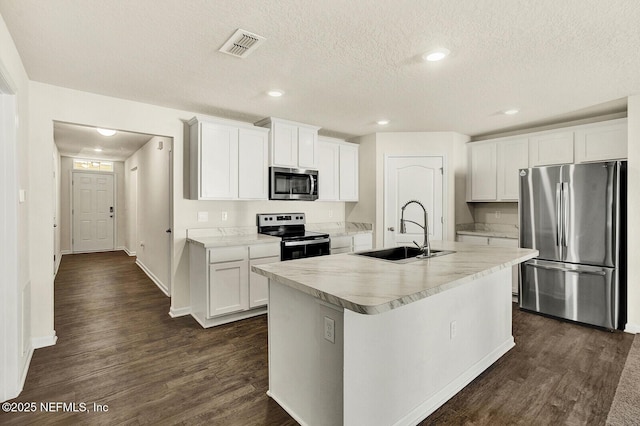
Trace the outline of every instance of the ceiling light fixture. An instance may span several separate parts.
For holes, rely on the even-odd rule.
[[[101,152],[104,151],[100,148],[95,148],[94,151],[97,152]]]
[[[382,126],[387,125],[388,125],[390,121],[388,120],[382,119],[384,120],[379,120],[378,119],[377,124]]]
[[[438,48],[440,49],[435,49],[430,51],[423,54],[423,59],[430,62],[440,61],[446,57],[450,54],[449,50],[445,48]]]
[[[116,134],[116,131],[111,129],[97,128],[96,127],[97,132],[104,136],[112,136]]]
[[[519,111],[520,110],[513,108],[515,109],[511,109],[505,110],[504,109],[503,114],[508,115],[514,115],[518,113]]]
[[[270,90],[266,93],[270,96],[273,97],[281,97],[284,93],[284,91],[280,90]]]

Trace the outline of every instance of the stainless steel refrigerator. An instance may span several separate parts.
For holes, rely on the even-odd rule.
[[[623,328],[626,314],[626,161],[612,161],[599,163],[538,167],[520,170],[520,202],[519,207],[520,247],[539,249],[539,257],[520,264],[520,305],[522,309],[610,329]]]

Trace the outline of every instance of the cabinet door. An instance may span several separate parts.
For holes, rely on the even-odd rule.
[[[238,193],[238,127],[208,123],[202,123],[200,139],[200,168],[201,172],[200,179],[200,198],[207,199],[229,199],[236,198]]]
[[[240,199],[268,199],[268,132],[250,129],[239,129],[239,145],[238,162],[239,166],[238,177],[238,195]]]
[[[298,126],[279,122],[274,122],[272,126],[272,162],[274,166],[293,167],[297,167],[298,153]]]
[[[518,201],[519,195],[519,169],[528,167],[528,157],[529,153],[528,146],[528,138],[520,139],[500,141],[497,146],[497,199],[501,201]]]
[[[339,145],[335,143],[318,140],[318,200],[325,201],[337,201],[339,196]]]
[[[469,144],[470,150],[470,157],[471,171],[470,175],[471,183],[471,192],[470,201],[495,201],[497,196],[496,181],[496,142],[490,143],[473,143]]]
[[[339,197],[341,201],[358,201],[358,153],[359,149],[358,145],[339,145],[339,155],[340,159],[339,164]]]
[[[626,120],[622,120],[602,125],[590,125],[576,130],[575,135],[575,163],[586,162],[625,159],[627,158],[627,149],[628,141]]]
[[[529,147],[529,167],[560,164],[569,164],[574,162],[574,146],[573,131],[562,132],[533,136],[530,138]]]
[[[317,168],[317,143],[318,133],[315,128],[307,128],[302,126],[298,128],[297,163],[300,168],[310,168],[314,169]]]
[[[209,265],[209,302],[208,311],[209,317],[213,317],[226,314],[242,311],[248,309],[248,272],[249,268],[247,259],[233,262],[214,263]]]
[[[357,234],[353,236],[353,247],[354,251],[372,250],[373,246],[372,233],[368,233],[364,234]]]
[[[268,278],[253,272],[249,272],[249,307],[253,308],[265,305],[268,303]],[[280,255],[276,256],[250,260],[250,266],[276,262],[280,262]]]

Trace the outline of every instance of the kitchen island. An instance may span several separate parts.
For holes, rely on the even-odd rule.
[[[511,266],[537,256],[537,250],[476,246],[459,243],[437,241],[432,244],[433,249],[456,250],[453,254],[401,264],[350,254],[326,256],[254,266],[253,271],[269,278],[269,395],[300,423],[310,425],[408,425],[417,423],[443,404],[515,345],[511,332]]]

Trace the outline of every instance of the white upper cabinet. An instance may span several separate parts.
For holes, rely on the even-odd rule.
[[[341,201],[358,201],[359,197],[359,183],[358,179],[359,173],[359,145],[355,144],[349,144],[345,143],[340,145],[339,150],[340,157],[339,172],[340,179],[339,192]]]
[[[190,129],[190,199],[201,200],[268,199],[268,130],[247,124],[208,117],[195,117],[189,121]]]
[[[256,126],[267,127],[270,129],[269,144],[269,165],[279,167],[302,168],[317,169],[317,164],[318,160],[317,155],[318,127],[271,117],[255,122]]]
[[[528,139],[523,137],[518,139],[504,139],[489,141],[477,142],[469,144],[469,160],[470,164],[469,183],[470,192],[468,196],[468,201],[517,201],[519,194],[519,169],[528,167]]]
[[[497,201],[518,201],[519,197],[519,170],[528,167],[528,138],[502,140],[497,143]]]
[[[573,131],[562,131],[529,136],[529,167],[574,163],[574,135]]]
[[[320,137],[318,141],[318,199],[321,201],[358,201],[358,163],[359,146],[339,139],[324,137]]]
[[[470,180],[469,184],[470,192],[468,195],[468,201],[495,201],[497,196],[497,165],[496,148],[497,144],[494,142],[477,142],[466,145],[469,147],[469,157],[470,171],[469,176]]]
[[[250,199],[263,200],[268,199],[268,133],[261,128],[239,128],[239,149],[238,162],[239,166],[238,181],[238,197],[241,199]]]
[[[606,122],[583,126],[575,131],[575,163],[623,159],[627,159],[627,145],[628,147],[627,123],[627,119],[619,119]]]

